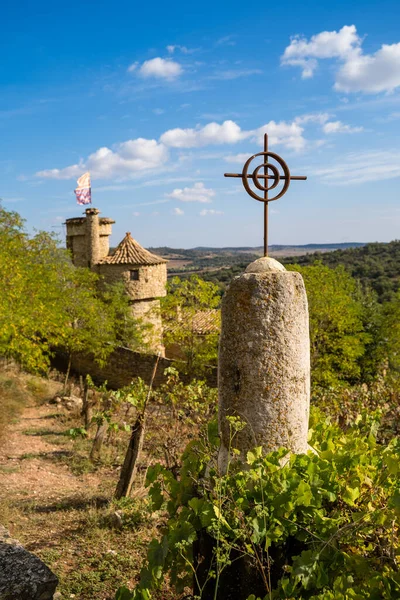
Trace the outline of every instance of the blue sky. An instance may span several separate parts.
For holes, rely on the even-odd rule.
[[[271,150],[284,157],[293,175],[308,175],[307,182],[293,182],[284,198],[270,204],[270,244],[295,244],[349,241],[387,241],[399,238],[400,222],[399,188],[400,180],[400,4],[396,1],[366,2],[292,2],[255,4],[204,1],[200,3],[176,2],[55,3],[51,1],[3,6],[0,27],[0,195],[6,208],[19,211],[31,227],[63,233],[62,222],[82,213],[73,193],[78,176],[91,170],[93,205],[116,220],[112,242],[117,243],[128,230],[145,246],[169,245],[174,247],[262,245],[262,205],[247,196],[239,179],[224,179],[224,172],[241,171],[245,158],[262,150],[262,133],[269,133]]]

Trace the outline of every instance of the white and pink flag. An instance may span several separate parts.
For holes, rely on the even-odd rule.
[[[91,183],[90,174],[91,173],[87,172],[81,176],[77,181],[78,187],[74,190],[75,196],[76,194],[77,203],[81,205],[91,204]]]

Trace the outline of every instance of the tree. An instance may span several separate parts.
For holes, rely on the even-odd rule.
[[[24,230],[24,222],[17,213],[9,212],[0,206],[0,283],[2,291],[0,298],[0,353],[15,359],[30,371],[45,372],[49,364],[49,358],[53,349],[58,348],[66,349],[70,358],[74,352],[89,352],[101,363],[118,343],[129,343],[134,346],[141,341],[141,330],[130,314],[128,298],[122,293],[121,286],[106,286],[101,293],[98,285],[99,277],[88,269],[74,267],[66,250],[59,248],[55,237],[44,232],[29,237]]]
[[[337,384],[341,381],[355,382],[361,374],[359,359],[364,355],[366,345],[370,339],[369,334],[364,331],[363,322],[363,306],[359,297],[356,281],[340,266],[332,269],[319,262],[309,266],[290,265],[290,269],[301,273],[305,283],[309,305],[310,324],[311,360],[313,383],[325,385]]]
[[[217,359],[220,316],[218,309],[220,304],[219,289],[217,285],[205,281],[198,276],[194,275],[187,279],[182,280],[178,277],[174,277],[167,285],[167,296],[162,299],[161,307],[164,326],[164,342],[166,346],[174,344],[178,345],[185,360],[185,364],[178,367],[191,377],[203,375],[208,365],[215,364]],[[213,324],[213,329],[209,332],[200,333],[196,325],[198,318],[201,313],[207,314]]]
[[[400,292],[399,290],[391,301],[383,305],[382,312],[382,325],[381,329],[383,342],[384,351],[389,363],[389,367],[394,374],[398,376],[400,372]]]

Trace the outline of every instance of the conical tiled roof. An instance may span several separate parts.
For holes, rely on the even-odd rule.
[[[108,264],[122,264],[145,265],[152,265],[165,263],[168,261],[152,253],[145,249],[133,238],[129,232],[128,232],[115,250],[113,254],[102,259],[100,262]]]

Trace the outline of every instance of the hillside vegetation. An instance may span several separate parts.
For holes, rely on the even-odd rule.
[[[326,251],[317,250],[312,253],[280,256],[279,261],[286,265],[294,263],[303,266],[311,265],[319,262],[332,268],[342,265],[355,279],[359,280],[364,287],[369,287],[375,291],[380,302],[389,301],[400,288],[400,241],[393,241],[389,243],[372,243],[349,248]],[[235,263],[217,270],[210,269],[201,274],[204,279],[217,283],[224,289],[231,279],[243,271],[250,262],[255,259],[250,256],[237,254]]]
[[[141,335],[140,326],[130,318],[128,299],[121,285],[107,286],[100,292],[97,285],[99,277],[88,269],[74,267],[67,251],[60,248],[55,238],[44,231],[30,237],[25,230],[24,222],[16,212],[9,212],[0,206],[0,285],[2,291],[0,297],[0,355],[17,360],[23,366],[33,372],[46,372],[52,351],[56,348],[67,350],[68,354],[81,351],[91,352],[99,362],[103,361],[117,344],[139,342]]]
[[[389,243],[370,243],[361,247],[335,251],[330,253],[297,256],[295,260],[298,265],[309,265],[319,261],[332,268],[342,264],[348,272],[365,286],[370,286],[377,294],[380,301],[384,302],[390,300],[400,287],[400,241],[395,240]],[[281,262],[288,263],[294,262],[292,258],[287,258]]]
[[[29,237],[18,214],[0,210],[0,355],[1,451],[0,521],[31,550],[44,559],[60,579],[60,597],[84,600],[217,600],[234,597],[240,600],[363,600],[400,598],[400,438],[400,291],[395,291],[396,268],[393,260],[390,293],[378,295],[368,283],[379,279],[380,244],[370,245],[377,251],[372,257],[360,281],[351,275],[351,263],[324,265],[324,260],[340,253],[324,254],[287,267],[302,274],[307,292],[310,316],[312,390],[309,440],[314,452],[289,456],[284,448],[266,455],[261,447],[252,449],[241,463],[234,436],[247,425],[238,415],[229,416],[232,454],[225,474],[218,469],[217,391],[200,379],[217,358],[218,317],[209,332],[198,335],[193,326],[198,314],[218,316],[223,289],[195,275],[171,279],[162,306],[166,342],[177,345],[186,362],[166,369],[164,383],[156,389],[138,377],[119,391],[94,384],[91,377],[72,383],[69,396],[61,376],[48,372],[49,358],[54,347],[94,353],[100,363],[127,334],[140,337],[139,325],[128,320],[127,303],[121,286],[99,293],[96,276],[87,269],[76,269],[54,239],[43,232]],[[240,591],[226,596],[234,574],[244,570],[250,575]],[[235,267],[239,273],[254,255],[230,250],[230,254],[241,261]],[[368,248],[340,251],[347,256],[370,256]],[[218,260],[199,248],[199,260]],[[219,268],[213,275],[229,274],[229,269]],[[389,254],[382,275],[388,275]],[[46,378],[25,374],[42,372]],[[398,250],[396,242],[386,247]],[[159,363],[154,355],[154,373]]]
[[[220,248],[206,247],[200,247],[189,249],[178,249],[167,247],[148,248],[150,251],[163,257],[168,260],[168,276],[191,274],[195,273],[202,274],[216,269],[224,271],[230,268],[236,269],[255,260],[263,255],[263,247],[224,247]],[[337,244],[310,244],[301,246],[287,245],[273,245],[269,248],[271,256],[277,258],[290,256],[294,257],[309,253],[319,252],[323,253],[345,248],[362,246],[362,243],[341,243]]]

